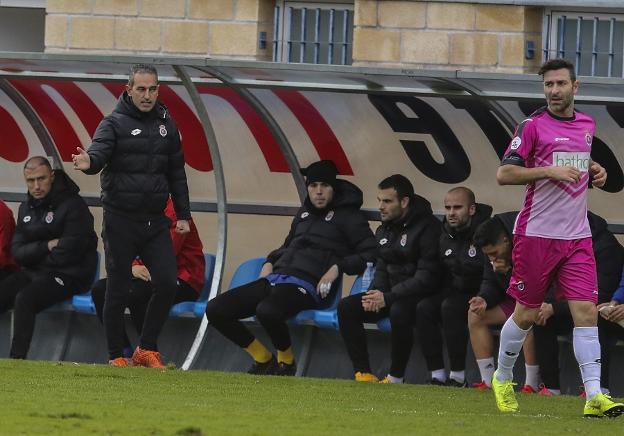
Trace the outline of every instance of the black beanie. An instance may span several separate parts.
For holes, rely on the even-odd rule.
[[[300,171],[306,178],[306,186],[316,182],[323,182],[328,184],[333,187],[335,186],[336,178],[338,171],[333,161],[329,160],[322,160],[313,163],[306,168],[302,168]]]

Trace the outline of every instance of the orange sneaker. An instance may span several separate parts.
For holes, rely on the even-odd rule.
[[[555,394],[547,388],[544,384],[540,384],[540,389],[537,393],[537,395],[545,396],[549,396],[550,397],[555,396]]]
[[[479,382],[481,383],[474,383],[472,386],[472,388],[483,391],[487,391],[491,389],[484,381]]]
[[[114,359],[113,359],[108,362],[110,366],[123,367],[132,366],[132,360],[128,358],[123,357],[119,357]]]
[[[536,393],[535,389],[532,386],[528,385],[525,384],[521,390],[520,389],[520,393],[527,394],[532,394]]]
[[[161,360],[160,353],[155,351],[148,350],[137,347],[134,352],[132,357],[132,361],[135,366],[141,366],[149,368],[164,369],[166,368]]]

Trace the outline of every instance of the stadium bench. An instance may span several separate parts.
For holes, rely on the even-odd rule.
[[[320,328],[326,328],[338,330],[339,326],[337,314],[337,307],[342,297],[341,287],[341,283],[338,283],[339,288],[336,293],[335,298],[330,307],[322,310],[306,310],[299,313],[295,318],[296,322],[300,324],[308,324],[310,323]],[[350,290],[349,295],[353,295],[364,291],[362,288],[362,276],[358,275],[352,285]]]
[[[186,301],[178,303],[172,306],[168,315],[177,317],[182,316],[194,316],[201,317],[206,306],[205,302],[207,301],[209,296],[215,267],[216,257],[214,254],[204,253],[205,263],[205,282],[198,298],[196,301]],[[203,308],[203,311],[195,310],[198,305]],[[196,315],[199,311],[200,315]]]
[[[266,261],[266,257],[259,257],[255,258],[252,258],[240,264],[234,273],[230,282],[228,289],[232,289],[251,282],[257,280],[263,265]],[[202,317],[205,312],[208,303],[205,299],[204,301],[195,303],[194,312],[196,317]]]

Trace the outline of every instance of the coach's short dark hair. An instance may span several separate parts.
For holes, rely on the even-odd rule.
[[[412,199],[414,196],[414,189],[412,183],[404,176],[400,174],[394,174],[384,179],[379,183],[378,188],[381,189],[386,189],[393,188],[397,192],[399,200],[405,197]]]
[[[156,77],[156,81],[158,84],[158,76],[157,69],[153,65],[149,64],[134,64],[130,69],[129,74],[128,87],[132,87],[134,83],[134,76],[139,73],[144,74],[151,74]]]
[[[485,246],[497,244],[501,237],[502,236],[507,234],[507,232],[502,221],[497,217],[492,217],[482,223],[477,227],[473,236],[473,243],[476,247],[481,248]]]
[[[576,81],[576,74],[574,65],[566,59],[556,58],[557,59],[552,59],[544,63],[539,70],[538,74],[543,77],[547,71],[563,69],[564,68],[569,70],[570,76],[572,82]]]

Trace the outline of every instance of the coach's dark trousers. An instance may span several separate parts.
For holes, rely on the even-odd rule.
[[[154,291],[152,283],[133,277],[126,302],[126,306],[129,310],[132,323],[140,336],[145,320],[145,315],[152,296]],[[100,279],[94,286],[92,290],[92,297],[99,320],[103,323],[103,311],[106,293],[107,279]],[[177,290],[172,304],[176,304],[184,301],[196,301],[198,296],[197,292],[189,285],[181,279],[178,279]],[[124,341],[125,347],[131,347],[130,341],[126,334]]]
[[[444,368],[442,336],[446,345],[452,372],[465,370],[468,336],[468,323],[467,319],[468,305],[471,296],[467,294],[458,294],[446,295],[439,293],[424,299],[418,304],[416,317],[417,321],[417,330],[423,353],[429,371]]]
[[[70,298],[74,294],[79,291],[75,281],[63,275],[42,273],[35,276],[25,272],[16,272],[4,279],[0,284],[0,314],[14,307],[14,333],[10,353],[10,358],[25,359],[29,349],[35,325],[35,317],[37,313],[55,304]]]
[[[176,292],[176,262],[169,230],[171,221],[164,215],[150,221],[138,221],[105,210],[104,215],[102,235],[106,256],[107,283],[103,315],[104,323],[108,344],[110,359],[122,357],[125,343],[124,313],[131,284],[131,266],[135,257],[139,256],[149,271],[152,279],[153,291],[147,307],[139,344],[141,348],[156,351],[158,337],[166,320]]]
[[[365,333],[363,323],[369,323],[376,322],[389,316],[391,325],[391,365],[389,373],[395,377],[403,377],[411,353],[413,342],[413,329],[415,314],[415,309],[418,299],[411,297],[400,299],[392,303],[390,307],[385,307],[378,312],[368,312],[363,310],[361,299],[364,293],[348,296],[341,300],[338,306],[338,317],[341,334],[349,355],[353,364],[354,372],[371,372]]]
[[[207,306],[206,315],[209,323],[227,338],[242,348],[248,347],[256,337],[238,320],[250,317],[255,315],[268,334],[276,350],[285,351],[291,346],[291,339],[286,321],[301,311],[316,308],[316,301],[308,294],[300,290],[298,286],[291,284],[277,284],[273,286],[265,279],[260,279],[228,291],[211,300]]]

